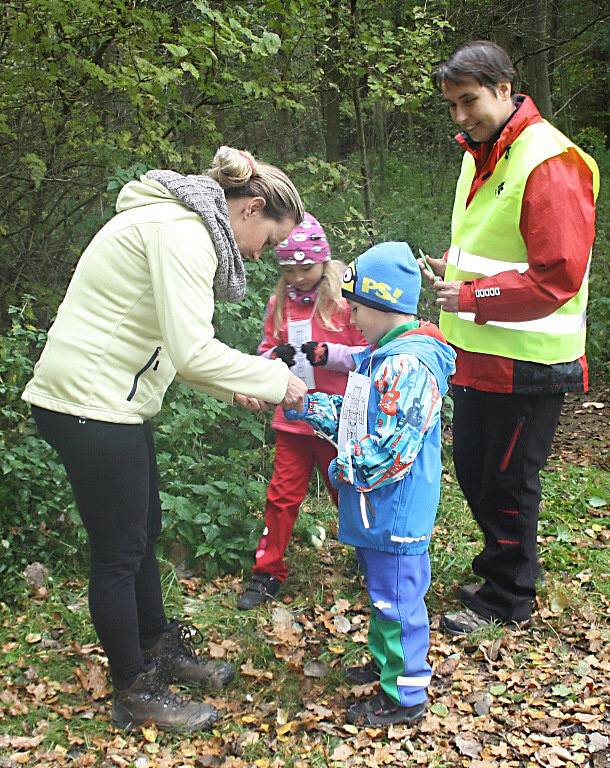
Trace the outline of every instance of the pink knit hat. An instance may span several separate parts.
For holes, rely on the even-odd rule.
[[[323,229],[315,217],[306,212],[303,221],[292,230],[287,239],[279,243],[275,250],[279,265],[296,265],[322,263],[331,260],[330,248]]]

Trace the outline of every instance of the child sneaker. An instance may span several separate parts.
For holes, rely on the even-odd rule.
[[[247,584],[243,592],[238,599],[236,605],[239,610],[247,610],[257,606],[262,603],[273,599],[280,589],[281,583],[271,575],[263,573],[254,573]]]
[[[401,706],[383,691],[373,697],[356,703],[348,708],[346,715],[347,722],[358,726],[381,726],[395,724],[414,724],[422,718],[427,708],[427,701],[408,707]]]
[[[363,665],[347,667],[344,671],[346,677],[352,684],[362,685],[379,681],[380,677],[380,672],[379,668],[374,660],[371,660]]]

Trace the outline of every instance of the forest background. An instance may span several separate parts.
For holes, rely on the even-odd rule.
[[[123,184],[154,166],[201,173],[221,143],[249,149],[256,156],[284,167],[296,181],[306,205],[325,225],[336,257],[348,262],[372,242],[397,238],[438,256],[448,245],[452,193],[460,163],[447,110],[429,82],[431,67],[472,36],[493,39],[508,48],[520,73],[520,89],[532,95],[543,113],[597,159],[606,180],[610,169],[609,51],[608,14],[596,0],[433,0],[422,5],[406,0],[260,0],[249,2],[194,0],[6,0],[0,12],[0,318],[0,439],[2,556],[0,566],[7,596],[22,583],[12,578],[34,559],[61,567],[80,561],[82,537],[62,468],[37,436],[20,395],[81,251],[96,230],[113,215],[116,194]],[[164,542],[173,559],[194,562],[207,576],[241,569],[251,557],[271,461],[268,421],[174,386],[156,426],[165,515]],[[277,276],[272,256],[249,268],[249,291],[244,303],[218,305],[214,324],[220,339],[252,353],[259,339],[263,309]],[[588,349],[594,375],[601,381],[607,374],[609,300],[603,287],[609,264],[607,184],[604,180],[592,270]],[[421,314],[435,315],[429,298]]]
[[[358,765],[425,765],[431,768],[607,767],[610,756],[608,624],[610,602],[607,435],[610,222],[607,211],[610,143],[608,7],[595,0],[254,0],[4,0],[0,8],[0,682],[0,768],[78,766],[315,768]],[[105,663],[88,616],[86,591],[87,549],[63,468],[37,433],[20,396],[81,252],[95,232],[111,217],[120,186],[154,166],[195,174],[207,168],[219,144],[235,145],[287,170],[328,233],[335,256],[347,262],[373,242],[396,238],[439,256],[449,243],[451,205],[460,159],[449,114],[430,83],[431,67],[472,37],[492,39],[508,48],[520,75],[519,89],[533,96],[542,113],[597,159],[603,177],[591,272],[587,345],[594,389],[588,396],[569,396],[545,479],[538,541],[547,579],[540,588],[534,629],[518,633],[496,628],[473,640],[449,641],[436,632],[435,615],[453,604],[455,583],[469,577],[479,535],[453,474],[450,452],[451,400],[447,398],[442,501],[431,551],[434,577],[427,601],[432,620],[430,711],[416,734],[409,729],[357,729],[342,724],[344,704],[354,696],[340,669],[363,660],[368,612],[350,551],[336,542],[336,514],[314,478],[289,550],[290,574],[279,603],[249,615],[235,611],[235,595],[253,558],[273,455],[269,417],[247,413],[173,384],[154,423],[165,518],[160,553],[167,614],[193,621],[205,634],[207,652],[234,662],[241,672],[231,689],[215,702],[226,714],[210,737],[176,739],[146,728],[128,736],[114,733],[109,725]],[[219,303],[213,323],[221,340],[252,353],[259,340],[264,307],[278,276],[272,253],[248,266],[248,294],[241,304]],[[430,291],[423,289],[421,315],[436,318]]]

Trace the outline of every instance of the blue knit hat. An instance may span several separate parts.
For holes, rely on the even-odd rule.
[[[421,286],[421,271],[407,242],[385,242],[372,247],[350,263],[344,273],[342,283],[342,295],[347,299],[382,311],[400,314],[416,314]]]

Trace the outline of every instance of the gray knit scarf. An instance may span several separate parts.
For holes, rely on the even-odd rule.
[[[218,183],[207,175],[190,175],[184,176],[171,170],[152,170],[147,173],[146,177],[158,182],[171,192],[178,200],[201,217],[212,239],[218,259],[218,264],[213,281],[215,298],[239,301],[244,298],[246,287],[246,277],[242,258],[230,225],[229,214],[224,192]]]

